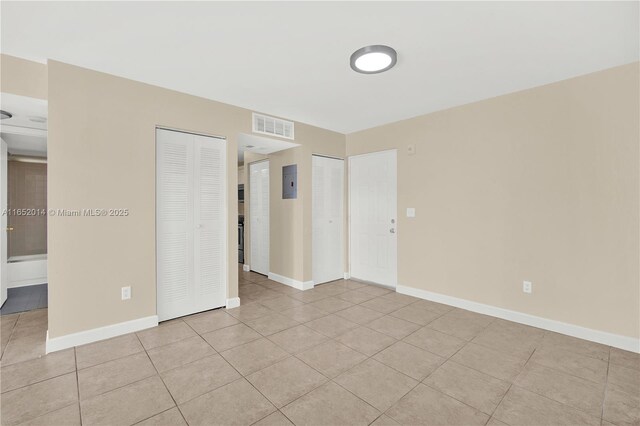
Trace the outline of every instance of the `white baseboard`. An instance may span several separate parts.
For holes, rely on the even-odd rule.
[[[315,286],[313,281],[308,281],[304,282],[300,281],[294,279],[270,272],[268,274],[268,278],[272,280],[291,287],[301,290],[306,290],[311,289]]]
[[[633,352],[640,353],[640,339],[609,333],[562,322],[493,306],[445,295],[415,288],[398,285],[396,290],[399,293],[448,305],[475,312],[535,327],[611,346]]]
[[[235,308],[240,306],[240,298],[238,297],[234,297],[236,298],[226,299],[226,308],[229,309]]]
[[[246,264],[243,264],[243,271],[246,272],[250,272],[250,265]]]
[[[351,278],[351,276],[349,272],[344,272],[344,279],[346,280]]]
[[[7,288],[14,288],[47,283],[47,259],[41,259],[27,260],[16,262],[7,263]]]
[[[46,343],[46,353],[49,353],[69,348],[102,340],[153,327],[158,325],[158,316],[154,315],[146,317],[84,331],[70,334],[54,338],[49,338],[49,334],[47,330]]]

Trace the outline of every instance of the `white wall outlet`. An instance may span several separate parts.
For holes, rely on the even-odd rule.
[[[406,216],[410,218],[411,218],[415,217],[416,213],[415,208],[407,208],[406,212]]]
[[[523,292],[529,294],[533,293],[532,292],[532,282],[528,281],[523,281]]]
[[[121,290],[121,299],[123,300],[127,300],[131,299],[131,287],[129,286],[125,287],[122,287]]]
[[[416,151],[416,147],[415,144],[411,144],[407,146],[407,154],[410,155],[415,155]]]

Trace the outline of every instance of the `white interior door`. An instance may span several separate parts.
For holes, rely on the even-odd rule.
[[[344,274],[343,261],[344,257],[343,222],[344,177],[344,160],[313,155],[312,161],[312,275],[315,285],[343,278]]]
[[[350,157],[349,162],[349,206],[350,252],[350,272],[352,277],[393,287],[397,285],[397,157],[395,150],[386,151]]]
[[[250,226],[250,240],[251,244],[250,253],[250,269],[261,274],[268,275],[269,271],[269,180],[269,160],[250,164],[250,175],[249,179],[250,189],[250,210],[249,214]]]
[[[1,237],[0,246],[0,306],[6,301],[7,297],[8,280],[7,265],[7,237],[7,215],[3,213],[0,217],[0,233]],[[7,145],[5,141],[0,138],[0,210],[6,213],[7,205],[8,183],[8,156]]]
[[[157,304],[159,320],[165,320],[223,306],[226,302],[226,145],[222,139],[162,129],[158,129],[156,134],[157,182],[156,224],[157,242]]]

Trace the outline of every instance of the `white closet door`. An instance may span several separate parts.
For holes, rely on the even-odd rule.
[[[269,161],[263,161],[256,163],[250,164],[250,175],[249,179],[250,187],[250,233],[251,249],[250,266],[252,270],[261,274],[268,275],[269,271]]]
[[[353,277],[393,287],[397,286],[397,175],[396,150],[349,157],[349,206],[350,252],[350,272]]]
[[[156,186],[157,304],[158,316],[161,321],[225,305],[226,289],[226,239],[225,156],[225,144],[224,140],[173,131],[158,129],[156,133]]]
[[[344,257],[343,226],[344,171],[344,160],[329,158],[319,156],[312,156],[312,275],[315,285],[343,278],[344,274],[343,261]]]

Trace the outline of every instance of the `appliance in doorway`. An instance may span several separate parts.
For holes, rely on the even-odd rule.
[[[238,261],[240,264],[244,264],[244,216],[240,214],[238,222]]]

